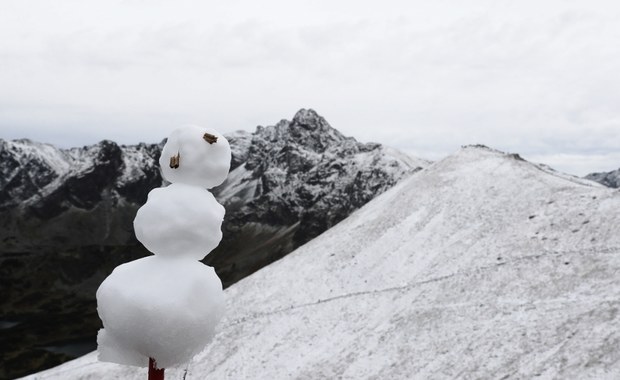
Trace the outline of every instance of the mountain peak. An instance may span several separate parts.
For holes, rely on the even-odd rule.
[[[318,114],[315,110],[311,109],[301,109],[297,111],[292,120],[291,125],[297,125],[305,127],[312,130],[320,128],[325,126],[329,127],[329,125],[323,117]]]
[[[265,164],[264,157],[269,156],[278,156],[279,153],[296,152],[310,160],[319,159],[316,155],[324,153],[328,148],[337,146],[348,139],[356,143],[354,139],[346,137],[329,125],[326,120],[313,110],[300,109],[295,115],[291,121],[283,120],[272,126],[258,126],[252,138],[247,165],[249,169]]]
[[[300,109],[294,116],[292,120],[286,127],[290,135],[294,140],[315,150],[320,151],[324,151],[328,146],[342,142],[347,138],[334,128],[321,116],[314,109]]]

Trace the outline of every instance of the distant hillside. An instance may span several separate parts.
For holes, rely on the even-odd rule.
[[[620,192],[557,172],[484,147],[466,147],[395,186],[316,239],[227,289],[228,311],[213,344],[190,364],[187,379],[440,379],[447,378],[484,379],[620,379],[620,276],[620,233]],[[94,353],[28,379],[57,379],[144,378],[146,370],[97,362]],[[182,378],[182,371],[168,371],[170,378]]]

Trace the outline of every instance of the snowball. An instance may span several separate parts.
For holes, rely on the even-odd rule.
[[[177,183],[173,183],[167,187],[154,189],[149,193],[147,201],[138,211],[134,221],[134,228],[137,239],[150,251],[157,255],[184,257],[201,260],[218,245],[222,237],[221,226],[225,211],[224,207],[220,205],[209,191],[203,188]]]
[[[214,130],[195,126],[190,126],[172,131],[163,149],[159,161],[163,177],[171,183],[183,183],[208,188],[216,187],[224,181],[230,168],[231,152],[229,144],[225,137]],[[213,137],[217,138],[215,143]]]
[[[215,327],[222,316],[224,308],[224,296],[221,283],[213,269],[197,261],[176,259],[165,257],[151,256],[119,266],[106,278],[97,291],[98,312],[105,328],[98,333],[99,360],[128,365],[147,366],[149,357],[155,358],[158,368],[174,367],[187,363],[209,343],[213,336]]]

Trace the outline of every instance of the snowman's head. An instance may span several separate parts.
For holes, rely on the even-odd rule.
[[[219,185],[225,180],[230,168],[231,152],[229,144],[225,137],[213,129],[196,126],[188,126],[173,131],[169,137],[163,149],[159,161],[163,177],[171,183],[182,183],[207,188],[211,188]]]

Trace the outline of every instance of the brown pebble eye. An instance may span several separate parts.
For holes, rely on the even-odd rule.
[[[216,143],[218,139],[218,137],[212,134],[206,133],[203,135],[203,139],[210,144]]]
[[[178,154],[175,156],[170,157],[170,165],[169,163],[170,168],[176,169],[179,168],[180,164],[180,153],[176,153]]]

